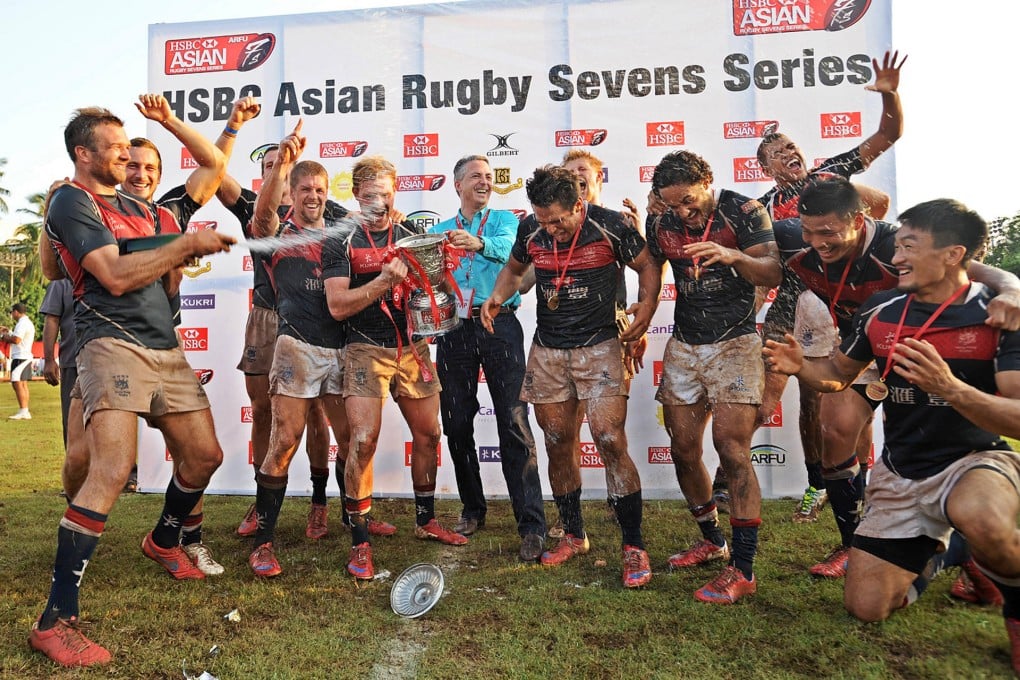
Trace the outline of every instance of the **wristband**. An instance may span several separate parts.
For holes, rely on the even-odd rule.
[[[223,130],[223,134],[225,134],[234,137],[238,134],[239,130],[231,128],[228,123]]]

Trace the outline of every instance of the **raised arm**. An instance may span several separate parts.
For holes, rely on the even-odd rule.
[[[900,70],[908,57],[904,56],[897,64],[898,51],[891,54],[887,51],[880,66],[877,59],[872,59],[876,77],[874,83],[866,87],[867,90],[881,93],[883,105],[878,131],[864,141],[860,146],[861,158],[866,167],[880,155],[891,147],[903,134],[903,112],[899,96],[897,91],[900,77]]]
[[[282,202],[290,171],[303,151],[307,142],[306,138],[301,134],[302,122],[300,119],[291,133],[280,142],[277,159],[264,180],[255,205],[251,229],[252,235],[258,238],[273,236],[276,232],[280,223],[277,211]]]
[[[216,147],[223,153],[226,163],[231,156],[237,135],[246,122],[258,116],[261,108],[254,98],[250,96],[235,101],[230,116],[215,143]],[[231,176],[225,172],[223,179],[216,192],[216,197],[226,207],[233,207],[241,197],[241,188],[238,182]]]
[[[199,166],[188,178],[185,185],[188,194],[198,205],[204,205],[213,197],[222,180],[226,170],[226,159],[223,153],[207,139],[176,116],[163,95],[151,94],[139,95],[139,102],[134,105],[144,117],[159,123],[184,145]]]

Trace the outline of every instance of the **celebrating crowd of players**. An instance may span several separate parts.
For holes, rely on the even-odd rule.
[[[813,520],[824,501],[832,504],[841,544],[810,571],[822,577],[846,577],[845,607],[862,620],[880,620],[917,597],[938,569],[963,564],[968,578],[952,591],[976,602],[1002,602],[1016,669],[1020,672],[1020,461],[999,436],[1020,436],[1020,280],[978,262],[988,234],[982,219],[954,200],[933,200],[901,213],[899,228],[881,220],[890,202],[882,192],[848,182],[901,136],[902,116],[897,90],[902,62],[889,53],[874,67],[883,109],[879,131],[852,150],[810,169],[797,145],[773,130],[760,142],[758,160],[777,185],[759,200],[715,187],[710,164],[689,150],[670,153],[657,164],[644,225],[630,201],[622,212],[600,206],[599,159],[574,150],[561,165],[538,168],[526,184],[532,213],[523,219],[488,207],[494,177],[485,156],[465,156],[454,167],[458,214],[435,227],[456,259],[459,327],[438,339],[435,365],[425,341],[407,332],[406,306],[395,293],[410,275],[394,244],[420,231],[394,208],[396,168],[380,156],[361,159],[353,167],[354,214],[327,200],[328,174],[318,162],[299,159],[307,144],[300,124],[264,157],[259,195],[242,188],[225,170],[237,133],[260,109],[250,97],[237,102],[215,145],[181,122],[159,95],[142,95],[137,109],[180,139],[199,165],[185,184],[153,202],[162,170],[158,150],[145,139],[127,140],[122,121],[103,108],[79,109],[64,132],[75,176],[52,191],[40,255],[48,278],[69,278],[74,288],[78,379],[71,394],[64,482],[68,506],[61,520],[49,600],[30,633],[29,644],[63,666],[108,663],[110,652],[84,636],[78,625],[80,581],[135,458],[137,416],[162,432],[175,464],[160,516],[141,549],[176,579],[198,579],[223,572],[202,540],[202,496],[222,458],[207,398],[178,344],[180,271],[192,259],[229,250],[235,239],[215,231],[182,232],[191,215],[215,195],[239,219],[246,238],[273,239],[268,253],[255,248],[255,285],[240,364],[252,405],[256,499],[237,531],[252,538],[249,565],[256,578],[275,577],[284,571],[272,546],[292,459],[306,429],[313,488],[306,533],[313,540],[327,535],[328,427],[339,445],[335,472],[352,541],[346,569],[357,580],[375,578],[371,536],[392,536],[397,528],[371,516],[372,472],[385,398],[392,395],[410,431],[416,538],[460,546],[485,526],[486,506],[473,434],[480,366],[493,398],[504,475],[520,536],[520,559],[554,567],[590,550],[580,504],[579,425],[584,416],[605,467],[610,506],[621,530],[622,583],[629,588],[649,584],[653,572],[642,534],[641,480],[629,452],[625,427],[630,376],[642,367],[648,325],[657,308],[667,262],[678,290],[659,390],[677,480],[702,537],[667,561],[672,570],[719,561],[725,566],[693,595],[705,603],[730,604],[753,593],[762,494],[749,456],[751,435],[779,398],[787,375],[799,377],[805,398],[802,431],[810,484],[794,518]],[[438,523],[434,504],[440,420],[447,438],[463,508],[452,529]],[[528,402],[544,435],[559,532],[547,528]],[[885,448],[875,462],[867,497],[860,447],[879,403],[885,404]],[[702,439],[709,421],[728,492],[723,500],[702,461]],[[516,309],[532,286],[537,302],[536,331],[527,357]],[[762,289],[781,287],[766,329],[765,357],[754,323]],[[637,299],[628,308],[622,267],[637,271]],[[719,525],[720,508],[729,512],[730,541]]]

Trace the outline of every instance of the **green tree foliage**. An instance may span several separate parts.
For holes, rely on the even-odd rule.
[[[1020,276],[1020,212],[1011,217],[1001,217],[994,220],[989,224],[989,243],[983,263],[995,266]]]
[[[10,191],[0,184],[0,214],[4,214],[8,213],[8,206],[5,200],[5,198],[10,196]],[[3,182],[4,171],[3,169],[7,162],[7,158],[0,158],[0,182]]]

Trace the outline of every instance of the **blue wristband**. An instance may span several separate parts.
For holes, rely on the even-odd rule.
[[[231,128],[229,124],[224,127],[223,133],[231,136],[235,136],[238,134],[239,130]]]

